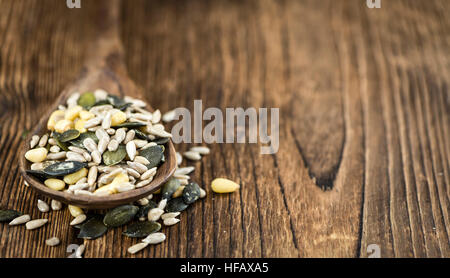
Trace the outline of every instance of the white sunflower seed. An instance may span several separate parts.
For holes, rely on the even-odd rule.
[[[58,105],[58,110],[61,110],[64,111],[68,109],[63,105]]]
[[[27,230],[31,230],[39,228],[46,224],[48,221],[48,219],[35,219],[37,220],[32,220],[26,223],[26,228]]]
[[[200,198],[202,198],[206,197],[206,191],[204,189],[200,188]]]
[[[85,153],[86,151],[84,149],[77,147],[73,146],[69,146],[71,147],[68,147],[70,151],[75,152],[81,154]]]
[[[96,117],[94,118],[89,120],[85,123],[84,127],[87,129],[93,128],[99,125],[101,124],[99,123],[102,123],[103,118],[101,117]]]
[[[93,186],[95,183],[97,179],[98,173],[98,168],[95,166],[94,166],[90,168],[88,174],[88,180],[87,178],[88,184],[89,186]]]
[[[140,163],[144,165],[147,165],[151,163],[144,157],[140,156],[137,156],[134,158],[134,162],[136,162]]]
[[[180,175],[187,175],[191,173],[195,170],[195,167],[191,166],[187,167],[185,167],[176,169],[175,174]]]
[[[140,178],[141,175],[135,170],[131,168],[126,168],[127,173],[133,177],[136,178]]]
[[[108,95],[108,91],[107,93],[106,91],[101,89],[98,89],[94,91],[94,95],[96,99],[96,101],[99,101],[106,100]]]
[[[142,250],[146,247],[147,247],[149,243],[141,242],[142,243],[138,243],[130,247],[129,247],[127,251],[131,254],[134,254]]]
[[[146,122],[151,121],[153,117],[151,114],[135,113],[134,113],[130,115],[130,118],[140,120]]]
[[[171,138],[172,136],[173,135],[163,130],[161,130],[154,128],[150,126],[147,126],[147,133],[163,138]]]
[[[188,151],[183,153],[183,156],[190,160],[196,161],[201,160],[201,156],[198,152]]]
[[[56,145],[57,145],[56,140],[53,138],[49,138],[48,143],[53,146]]]
[[[164,210],[167,204],[168,200],[166,199],[162,199],[158,204],[158,208],[162,210]]]
[[[152,115],[152,123],[154,124],[158,124],[156,123],[160,122],[161,118],[161,113],[159,109],[155,111],[154,111]]]
[[[168,123],[175,120],[176,114],[176,110],[172,110],[167,112],[162,116],[162,120],[167,123]]]
[[[51,203],[51,205],[50,205],[53,211],[57,211],[62,209],[62,204],[61,202],[56,200],[52,200]]]
[[[148,220],[151,221],[155,221],[159,220],[161,216],[164,212],[165,211],[159,208],[152,208],[148,213]]]
[[[87,183],[87,179],[88,178],[84,177],[80,179],[74,184],[82,184]]]
[[[202,155],[208,155],[210,153],[210,149],[208,147],[202,146],[198,146],[190,148],[190,151],[196,152]]]
[[[150,178],[142,181],[137,184],[136,183],[136,188],[140,188],[145,186],[151,183],[153,179],[153,177]]]
[[[129,160],[134,160],[134,159],[136,155],[136,145],[134,141],[131,141],[126,144],[126,149],[128,156],[131,159]]]
[[[70,108],[71,108],[77,105],[77,102],[80,96],[80,93],[78,92],[76,92],[72,94],[67,100],[67,107]]]
[[[124,184],[120,184],[116,186],[116,188],[119,193],[126,192],[132,190],[136,188],[135,185],[134,185],[130,183],[122,183]]]
[[[65,159],[66,157],[66,152],[64,151],[56,153],[51,153],[47,155],[47,159],[50,160],[56,160]]]
[[[30,141],[30,148],[32,149],[36,146],[37,146],[40,140],[40,137],[38,135],[34,135],[34,137],[33,135]]]
[[[97,145],[93,139],[91,138],[86,138],[83,142],[84,147],[90,152],[92,153],[93,152],[97,150]]]
[[[66,153],[66,156],[68,160],[82,162],[86,162],[86,160],[83,155],[80,154],[75,152],[70,151]]]
[[[166,238],[165,234],[161,233],[152,233],[143,240],[142,241],[149,244],[158,244],[164,241]]]
[[[91,155],[87,152],[85,152],[82,154],[84,158],[87,162],[90,162],[92,159]]]
[[[140,206],[144,206],[148,204],[149,204],[149,200],[146,198],[141,198],[143,199],[139,199],[137,202]]]
[[[93,193],[87,190],[74,190],[73,193],[74,191],[74,195],[76,195],[81,196],[79,195],[88,196],[92,196],[93,194]]]
[[[117,150],[119,146],[119,143],[114,139],[112,139],[109,143],[107,148],[108,148],[109,151],[113,152]]]
[[[143,173],[140,178],[142,180],[146,180],[152,177],[156,174],[157,168],[158,167],[154,167],[150,169]]]
[[[171,218],[175,218],[180,215],[180,212],[173,212],[169,213],[163,213],[165,214],[161,215],[161,219],[163,220]]]
[[[68,189],[73,192],[77,191],[78,190],[83,190],[88,188],[89,187],[88,183],[79,183],[81,184],[76,184],[69,186],[69,188]]]
[[[179,174],[176,173],[172,176],[174,177],[181,180],[182,179],[184,179],[189,180],[190,178],[191,177],[187,175]]]
[[[50,147],[50,149],[49,149],[51,153],[57,153],[61,151],[59,150],[61,150],[59,146],[53,145],[55,146]]]
[[[72,220],[70,224],[72,226],[77,225],[82,223],[86,220],[87,216],[85,214],[81,214],[79,215]]]
[[[143,150],[153,146],[155,146],[158,144],[154,142],[150,142],[148,143],[139,149],[142,150]]]
[[[123,142],[125,140],[126,134],[127,136],[126,129],[124,128],[119,128],[116,132],[114,138],[119,144]]]
[[[40,200],[38,198],[37,208],[38,206],[39,211],[44,212],[44,213],[49,211],[50,209],[49,205],[45,202],[46,201]]]
[[[164,219],[164,222],[163,220],[164,225],[169,226],[171,226],[176,224],[181,221],[179,220],[181,219],[173,218],[166,218],[168,219]]]
[[[134,139],[132,142],[134,142],[136,148],[141,148],[145,146],[148,142],[145,140],[138,139]],[[128,143],[127,144],[131,143],[130,142]]]
[[[19,225],[24,224],[31,220],[31,219],[30,215],[26,214],[27,215],[23,215],[16,218],[12,220],[9,224],[11,226]]]
[[[35,163],[31,164],[30,169],[36,171],[42,170],[44,169],[43,164],[44,163],[39,162],[37,163]]]
[[[105,137],[102,137],[99,141],[97,148],[98,151],[102,154],[103,154],[107,147],[109,143],[109,138]]]
[[[91,153],[91,155],[93,162],[97,164],[97,165],[101,163],[102,159],[102,157],[99,151],[97,150],[95,150],[95,151]]]
[[[110,128],[106,130],[107,134],[112,136],[113,135],[116,133],[116,130],[112,128]]]
[[[51,237],[53,238],[48,239],[45,241],[46,245],[51,246],[51,247],[56,246],[60,244],[60,239],[56,237]]]
[[[134,139],[135,135],[135,131],[133,130],[129,130],[126,135],[125,139],[124,139],[123,143],[126,144]]]
[[[153,199],[153,194],[151,194],[145,198],[147,198],[149,200]]]
[[[104,130],[105,128],[105,130],[110,128],[111,126],[111,120],[112,114],[111,112],[107,112],[104,119],[103,118],[102,124],[103,125],[101,125]]]
[[[148,170],[147,166],[146,166],[142,164],[137,162],[127,161],[128,166],[135,170],[141,174],[142,174]]]
[[[178,167],[180,164],[181,166],[181,164],[183,160],[183,159],[182,155],[178,152],[176,152],[176,158]]]

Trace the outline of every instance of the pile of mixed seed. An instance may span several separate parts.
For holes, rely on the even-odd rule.
[[[83,94],[75,93],[67,99],[67,106],[60,106],[50,116],[47,125],[49,133],[42,136],[33,136],[30,143],[31,150],[25,154],[26,159],[32,163],[27,173],[36,177],[51,189],[78,195],[85,195],[102,197],[112,194],[118,194],[148,185],[156,174],[160,165],[164,162],[165,144],[170,140],[171,134],[166,131],[160,121],[169,122],[174,120],[176,112],[170,111],[163,115],[158,109],[153,113],[145,109],[146,103],[140,100],[129,97],[120,98],[99,89],[93,93],[87,92]],[[130,247],[127,252],[134,254],[150,244],[158,244],[165,240],[165,235],[159,232],[162,225],[156,221],[162,220],[163,225],[170,226],[180,221],[177,217],[195,201],[206,196],[206,192],[196,182],[190,182],[190,175],[196,168],[190,167],[177,168],[173,176],[161,189],[133,204],[122,205],[109,211],[104,215],[92,212],[86,212],[78,207],[69,204],[68,209],[74,218],[70,225],[79,229],[78,238],[93,239],[100,237],[106,233],[108,229],[129,224],[123,234],[129,237],[144,238],[142,242]],[[30,216],[14,210],[0,210],[0,222],[10,222],[10,226],[24,224],[30,230],[41,227],[47,223],[47,219],[31,220]],[[199,160],[210,152],[209,148],[196,145],[182,155],[177,152],[177,165],[181,164],[184,157],[190,160]],[[212,191],[219,193],[229,193],[238,189],[239,185],[227,179],[218,178],[211,183]],[[37,208],[42,212],[63,209],[60,201],[52,200],[50,206],[44,200],[38,200]],[[56,236],[45,241],[48,246],[56,246],[61,242]],[[76,257],[81,257],[85,247],[82,244],[76,252]]]

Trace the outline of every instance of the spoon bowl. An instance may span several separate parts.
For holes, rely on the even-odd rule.
[[[44,185],[40,180],[25,171],[31,168],[31,163],[25,159],[25,154],[30,148],[30,140],[33,135],[41,136],[48,132],[47,127],[47,122],[51,114],[60,104],[65,104],[69,96],[76,92],[94,91],[98,89],[102,89],[113,95],[122,97],[128,96],[146,101],[142,90],[128,76],[124,62],[123,48],[119,38],[119,20],[120,0],[100,0],[95,2],[99,5],[97,11],[97,36],[90,49],[83,67],[77,79],[66,86],[58,98],[45,114],[39,121],[34,129],[27,137],[21,150],[19,158],[20,171],[30,186],[41,194],[64,203],[73,205],[88,209],[106,209],[129,203],[145,197],[159,189],[173,174],[177,166],[176,159],[176,152],[171,141],[166,144],[165,153],[165,162],[159,166],[156,174],[151,183],[144,187],[121,193],[105,196],[95,196],[77,195],[51,189]],[[151,106],[147,104],[147,110],[152,110]]]

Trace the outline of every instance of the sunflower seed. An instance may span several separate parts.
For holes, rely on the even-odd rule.
[[[67,100],[67,107],[69,108],[73,107],[77,105],[77,102],[80,96],[81,95],[77,92],[73,93]]]
[[[131,114],[130,117],[131,119],[135,119],[140,120],[146,122],[151,121],[153,117],[151,114],[135,113]]]
[[[26,228],[27,230],[31,230],[39,228],[46,224],[48,221],[48,219],[35,219],[37,220],[32,220],[26,223]]]
[[[26,223],[31,220],[30,216],[27,214],[25,215],[23,215],[15,218],[8,224],[11,226],[20,225]]]
[[[126,144],[126,149],[128,156],[131,159],[129,160],[134,160],[136,155],[136,145],[134,141],[131,141]]]
[[[38,199],[37,208],[38,206],[39,211],[44,212],[44,213],[49,211],[50,209],[49,205],[44,201]]]
[[[103,125],[101,125],[104,130],[105,128],[105,130],[110,128],[111,126],[111,120],[112,114],[111,112],[107,112],[104,119],[103,118],[102,124]]]
[[[162,242],[166,239],[166,236],[162,233],[152,233],[143,240],[141,240],[145,243],[152,244],[158,244]]]
[[[190,176],[181,174],[179,174],[176,173],[172,176],[180,180],[184,180],[182,179],[189,180],[190,178]]]
[[[57,143],[55,139],[53,138],[49,138],[48,143],[53,146],[56,145],[57,145]]]
[[[97,150],[97,145],[93,139],[91,138],[86,138],[83,142],[84,147],[90,152],[92,153],[93,152]]]
[[[162,116],[162,120],[167,123],[175,120],[176,114],[176,110],[172,110],[167,112]]]
[[[116,175],[120,174],[125,172],[126,171],[120,168],[118,168],[113,171],[105,175],[100,178],[99,179],[99,183],[102,184],[107,184],[112,182]]]
[[[116,130],[112,128],[110,128],[106,130],[107,134],[112,136],[112,135],[116,134]]]
[[[46,245],[51,246],[51,247],[56,246],[60,244],[60,239],[56,237],[51,237],[53,238],[48,239],[45,241]]]
[[[68,154],[64,151],[56,153],[51,153],[47,155],[47,159],[52,160],[57,160],[64,159],[66,158],[66,154]]]
[[[81,244],[77,249],[75,253],[75,257],[78,258],[82,258],[82,256],[85,250],[85,245],[83,244]]]
[[[62,204],[61,202],[56,200],[52,200],[51,203],[51,205],[50,205],[52,209],[52,210],[57,211],[62,209]]]
[[[114,139],[120,144],[121,143],[125,140],[126,134],[127,136],[126,129],[124,128],[119,128],[115,133]]]
[[[140,178],[141,175],[135,170],[131,168],[126,168],[127,173],[133,177],[136,178]]]
[[[94,91],[94,95],[97,101],[106,100],[108,93],[106,91],[101,89],[98,89]]]
[[[173,135],[163,130],[161,130],[154,128],[150,126],[148,126],[146,130],[147,130],[148,133],[159,137],[166,138],[171,138],[172,136]]]
[[[131,141],[134,142],[136,148],[141,148],[145,146],[148,142],[145,140],[139,139],[135,139]],[[127,144],[127,145],[131,143],[130,142],[128,143]]]
[[[171,226],[176,224],[181,221],[179,220],[181,219],[173,218],[167,218],[166,220],[165,218],[163,222],[165,226]]]
[[[196,161],[201,160],[201,156],[198,152],[188,151],[183,153],[183,156],[190,160],[192,160]]]
[[[88,177],[87,181],[89,186],[93,186],[95,183],[97,179],[98,172],[98,168],[95,166],[94,166],[89,169]]]
[[[101,128],[95,131],[95,133],[96,137],[100,140],[101,138],[106,137],[108,139],[110,139],[110,137],[108,133],[102,128]]]
[[[183,160],[183,159],[182,155],[178,152],[176,152],[176,158],[178,167],[180,164],[181,166],[181,164]]]
[[[55,146],[50,147],[50,149],[49,149],[51,153],[57,153],[61,151],[59,150],[61,150],[59,146],[53,145]]]
[[[167,201],[167,199],[162,199],[158,204],[158,208],[162,210],[164,210],[167,204],[168,199]]]
[[[64,111],[68,109],[63,105],[58,105],[58,110],[61,110]]]
[[[44,169],[43,164],[44,163],[39,162],[37,163],[35,163],[31,164],[30,169],[34,171],[40,171]]]
[[[153,112],[152,117],[152,123],[154,124],[158,124],[156,123],[160,122],[161,118],[161,114],[160,110],[157,110]]]
[[[119,146],[119,143],[114,139],[112,139],[109,143],[107,149],[108,147],[108,150],[112,152],[116,151]]]
[[[150,211],[148,213],[148,220],[151,221],[158,221],[163,213],[165,211],[159,208],[152,208],[154,209],[150,209]]]
[[[77,196],[81,195],[88,196],[93,196],[93,193],[87,190],[74,190],[74,195],[79,195]]]
[[[93,162],[97,164],[97,165],[101,163],[102,159],[102,157],[101,153],[97,150],[95,150],[95,151],[91,153],[91,155]]]
[[[120,184],[116,186],[116,190],[120,193],[125,192],[132,190],[136,188],[136,186],[130,183],[122,183],[124,184]]]
[[[152,200],[153,198],[153,194],[151,194],[146,197],[148,200]]]
[[[102,137],[99,141],[97,148],[98,151],[102,154],[103,154],[107,147],[109,143],[109,138],[105,137]]]
[[[127,251],[131,254],[134,254],[140,251],[146,247],[147,247],[149,243],[141,242],[142,243],[138,243],[130,247],[129,247]]]
[[[85,214],[81,214],[79,215],[72,220],[70,224],[72,226],[77,225],[82,223],[86,220],[87,216]]]
[[[142,180],[146,180],[156,175],[157,167],[154,167],[150,169],[143,173],[140,178]]]
[[[78,190],[83,190],[89,187],[88,183],[79,183],[81,184],[77,184],[69,186],[69,191],[74,192]]]
[[[137,184],[136,183],[136,188],[140,188],[145,186],[151,183],[153,179],[153,177],[150,178],[142,181]]]
[[[37,146],[40,140],[40,137],[38,135],[34,135],[34,137],[33,135],[30,141],[30,148],[32,149]]]
[[[200,198],[202,198],[206,197],[206,191],[204,189],[200,188]]]
[[[163,213],[165,214],[161,215],[161,219],[163,220],[171,218],[175,218],[180,215],[180,212],[173,212],[169,213]]]
[[[136,162],[127,161],[128,166],[132,167],[131,168],[135,170],[141,174],[142,174],[148,170],[147,166],[144,165],[140,163]]]
[[[133,130],[129,130],[126,135],[125,139],[124,139],[123,143],[126,144],[134,139],[135,135],[135,131]]]
[[[89,120],[85,123],[84,128],[89,129],[97,126],[101,124],[99,123],[102,123],[103,119],[102,117],[96,117],[94,118]]]
[[[147,165],[151,163],[144,157],[140,156],[137,156],[134,158],[134,162],[136,162],[140,163],[144,165]]]
[[[75,161],[82,162],[86,162],[86,160],[83,155],[82,155],[78,153],[69,151],[69,152],[66,153],[66,156],[69,161]]]
[[[149,202],[149,200],[145,198],[141,198],[143,199],[139,199],[137,202],[140,206],[144,206],[148,204]]]
[[[143,150],[157,145],[155,142],[154,142],[150,142],[148,143],[139,149]]]
[[[190,151],[200,153],[198,154],[204,155],[208,155],[210,153],[210,149],[208,147],[202,146],[198,146],[190,148]]]

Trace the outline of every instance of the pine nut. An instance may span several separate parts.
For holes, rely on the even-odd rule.
[[[217,193],[230,193],[235,191],[240,188],[239,184],[236,183],[227,179],[222,178],[218,178],[214,180],[213,179],[211,186],[213,191]]]

